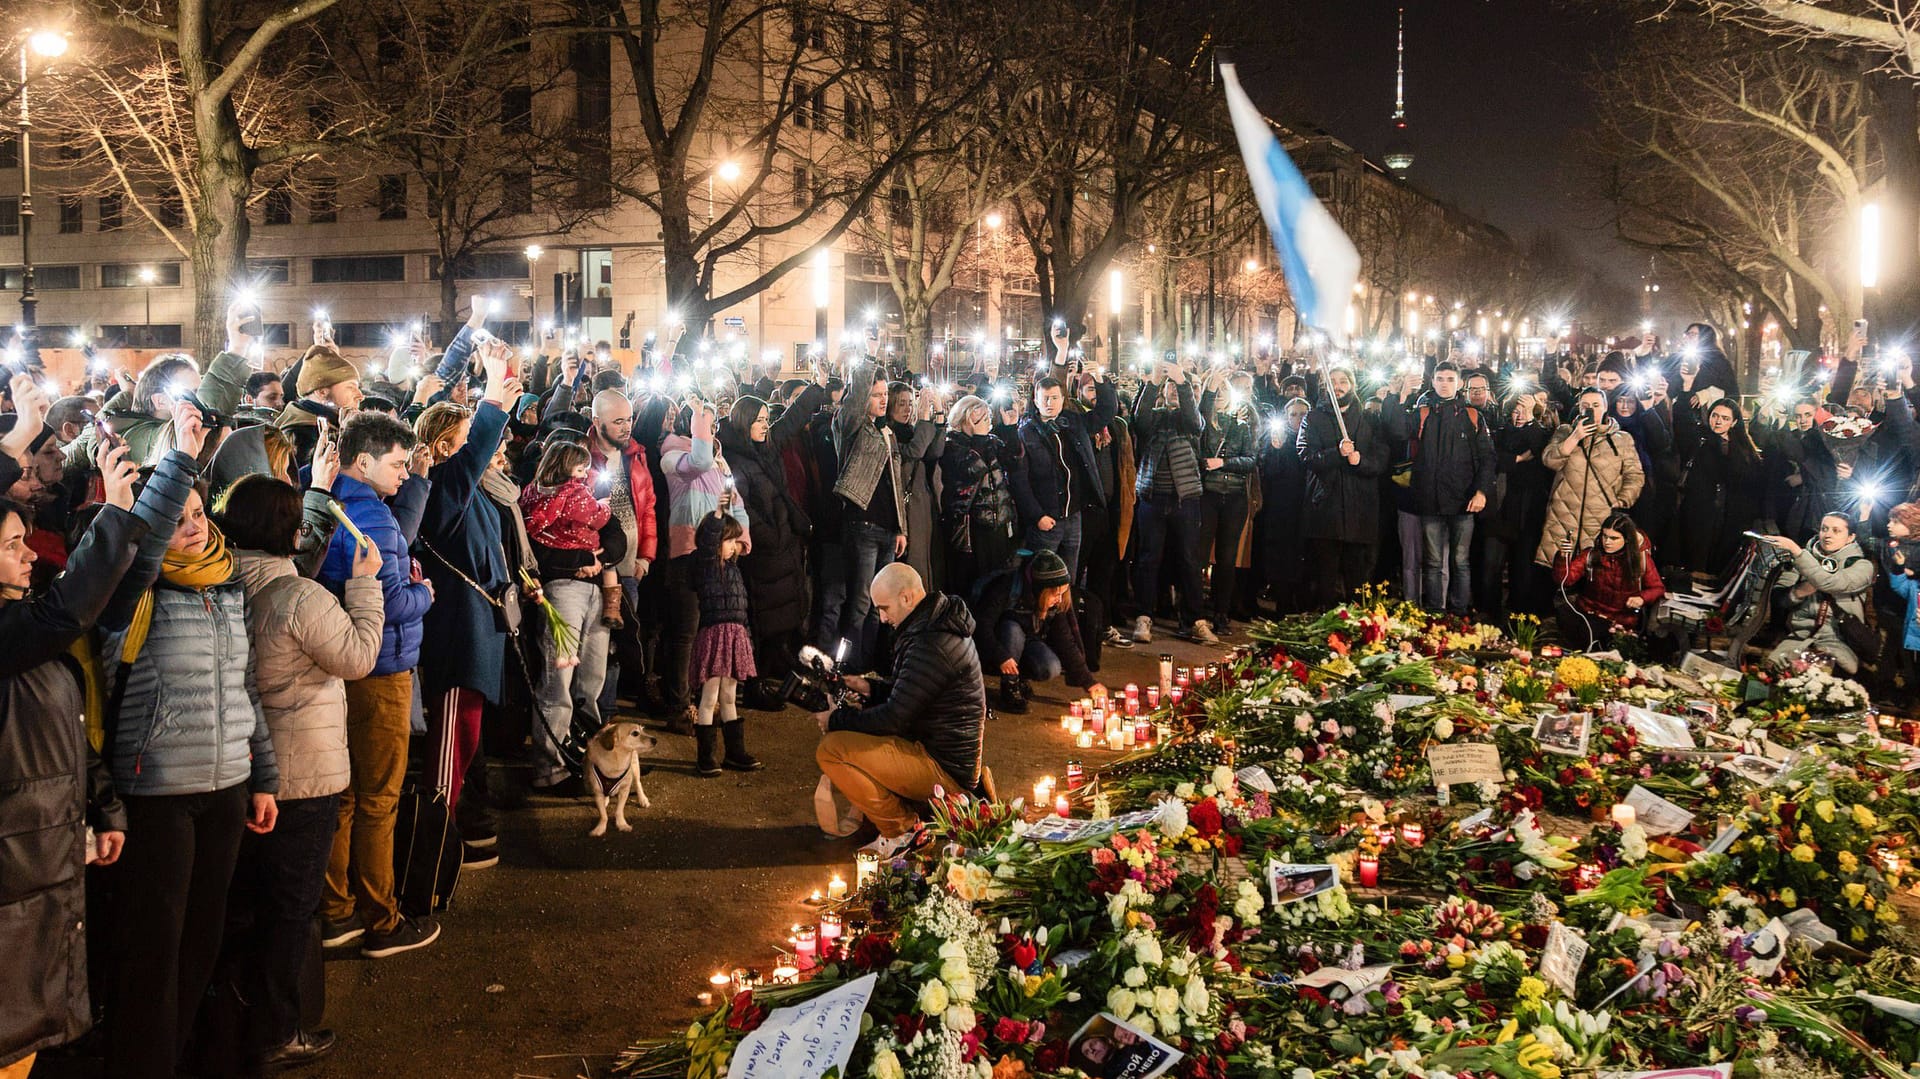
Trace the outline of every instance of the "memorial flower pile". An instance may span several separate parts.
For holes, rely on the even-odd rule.
[[[787,1004],[874,979],[840,1077],[1005,1079],[1100,1074],[1110,1053],[1146,1053],[1154,1073],[1206,1079],[1564,1079],[1726,1065],[1731,1076],[1840,1078],[1920,1075],[1920,942],[1908,925],[1920,831],[1920,748],[1895,737],[1860,686],[1814,667],[1764,677],[1710,666],[1652,667],[1605,655],[1566,655],[1370,595],[1327,613],[1267,626],[1153,717],[1173,728],[1171,741],[1089,762],[1069,819],[1018,802],[994,806],[946,796],[933,807],[933,840],[846,899],[865,924],[822,952],[804,981],[745,987],[675,1038],[634,1047],[622,1068],[642,1076],[711,1074]]]

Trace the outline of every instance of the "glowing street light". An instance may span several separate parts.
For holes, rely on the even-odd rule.
[[[984,216],[983,223],[989,230],[996,230],[1002,227],[1004,220],[1003,216],[997,211],[991,211]]]
[[[1876,288],[1880,259],[1881,235],[1881,220],[1880,209],[1877,203],[1868,203],[1861,208],[1860,219],[1860,283],[1863,288]]]
[[[724,160],[718,166],[716,172],[719,180],[730,183],[735,181],[741,176],[741,168],[737,163],[731,160]]]
[[[68,41],[66,35],[60,32],[51,30],[40,30],[32,33],[28,40],[28,47],[36,54],[42,57],[51,59],[64,55],[68,48]]]

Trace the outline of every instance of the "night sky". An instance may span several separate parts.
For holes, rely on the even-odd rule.
[[[1593,16],[1552,0],[1406,0],[1408,140],[1416,155],[1409,177],[1416,185],[1509,231],[1518,241],[1543,228],[1555,230],[1622,281],[1634,282],[1641,259],[1613,242],[1595,207],[1581,204],[1579,133],[1591,110],[1581,81],[1603,58],[1616,55],[1624,26],[1618,17]],[[1378,160],[1392,136],[1395,15],[1401,4],[1390,0],[1274,0],[1269,40],[1221,43],[1233,48],[1251,95],[1275,120],[1306,119]]]

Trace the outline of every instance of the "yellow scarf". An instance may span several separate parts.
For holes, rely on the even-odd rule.
[[[171,549],[166,550],[161,569],[161,576],[169,583],[182,588],[202,589],[223,583],[231,579],[235,570],[235,560],[226,548],[224,537],[210,520],[207,524],[208,536],[199,552],[187,552]],[[129,626],[121,654],[122,663],[130,664],[136,660],[143,647],[151,627],[154,605],[154,593],[151,589],[142,595]]]

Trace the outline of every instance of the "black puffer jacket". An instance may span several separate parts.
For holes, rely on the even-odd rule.
[[[987,573],[1004,566],[1013,554],[1017,521],[1017,508],[1010,480],[1010,458],[1018,453],[1017,443],[1009,452],[1009,447],[993,434],[971,435],[949,429],[941,462],[943,497],[941,501],[944,532],[952,551],[971,554],[976,572]]]
[[[696,530],[696,587],[699,610],[699,624],[701,628],[732,623],[750,625],[750,596],[740,566],[741,560],[724,561],[719,557],[725,517],[716,513],[705,516]]]
[[[1376,418],[1364,410],[1350,395],[1342,410],[1348,432],[1361,459],[1359,465],[1350,465],[1339,451],[1341,435],[1332,407],[1323,397],[1303,421],[1298,443],[1302,459],[1310,471],[1306,483],[1308,503],[1307,538],[1368,545],[1378,541],[1381,496],[1379,479],[1390,466],[1388,441],[1381,435]]]
[[[1412,457],[1411,511],[1423,515],[1462,515],[1476,493],[1493,498],[1495,474],[1492,445],[1484,417],[1458,394],[1449,399],[1427,392],[1412,406],[1390,395],[1382,406],[1381,427],[1397,452],[1403,445]]]
[[[1255,430],[1240,409],[1215,410],[1216,392],[1210,391],[1202,395],[1199,408],[1205,420],[1205,428],[1200,438],[1199,455],[1202,465],[1201,479],[1205,493],[1246,497],[1248,493],[1248,478],[1256,469]],[[1205,460],[1216,457],[1224,460],[1221,468],[1209,470],[1204,467]]]
[[[755,444],[727,420],[718,425],[717,436],[753,525],[753,549],[739,560],[753,608],[753,629],[756,636],[785,634],[801,626],[806,619],[808,602],[805,555],[811,524],[804,510],[791,497],[785,479],[784,465],[772,440]]]
[[[1202,489],[1197,441],[1203,431],[1203,423],[1194,399],[1191,385],[1185,381],[1176,384],[1177,406],[1171,410],[1160,406],[1162,384],[1150,381],[1142,384],[1136,403],[1133,421],[1139,464],[1135,482],[1136,495],[1141,498],[1170,495],[1182,500],[1201,497]]]
[[[891,678],[873,679],[874,699],[868,708],[841,708],[831,715],[828,729],[902,738],[919,743],[948,774],[971,792],[979,786],[986,709],[985,686],[974,641],[975,621],[965,603],[953,596],[934,594],[924,597],[893,634]]]
[[[121,629],[160,566],[156,558],[134,565],[143,539],[157,539],[161,549],[173,529],[193,467],[182,454],[168,453],[159,466],[178,482],[149,484],[131,513],[110,506],[102,509],[69,559],[68,566],[44,595],[0,606],[0,723],[0,908],[0,948],[9,959],[0,970],[0,1069],[40,1050],[70,1042],[89,1027],[84,882],[85,830],[126,831],[126,817],[104,765],[88,745],[80,671],[66,650],[94,624]]]

